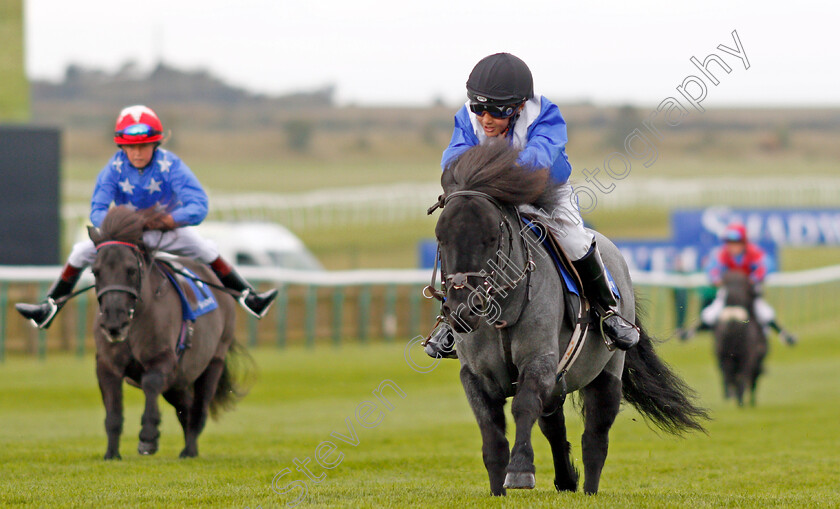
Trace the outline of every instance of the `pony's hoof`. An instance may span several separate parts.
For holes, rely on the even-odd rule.
[[[157,443],[153,442],[148,442],[140,441],[138,445],[138,453],[142,455],[152,455],[156,453],[158,449]]]
[[[198,456],[198,455],[197,451],[191,451],[185,448],[179,455],[179,458],[183,459],[188,458],[193,458]]]
[[[517,473],[513,472],[507,472],[504,483],[504,487],[508,489],[533,489],[535,486],[535,477],[534,473],[524,472]]]
[[[120,460],[122,459],[120,454],[118,453],[112,453],[108,452],[110,453],[106,453],[103,459],[107,461],[108,460]]]

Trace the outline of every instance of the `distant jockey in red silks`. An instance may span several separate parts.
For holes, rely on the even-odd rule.
[[[718,289],[716,299],[701,312],[701,320],[704,328],[713,328],[725,305],[726,294],[725,289],[721,287],[724,273],[728,271],[737,271],[748,275],[755,288],[757,297],[754,302],[754,313],[761,326],[765,328],[769,327],[775,330],[786,343],[792,345],[797,341],[794,336],[780,327],[776,321],[774,309],[763,299],[761,289],[770,264],[768,257],[760,247],[748,241],[745,226],[739,223],[733,223],[728,226],[723,234],[724,245],[719,248],[711,255],[711,262],[707,270],[710,280]]]

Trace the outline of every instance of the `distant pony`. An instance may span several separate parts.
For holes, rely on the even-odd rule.
[[[723,377],[723,394],[726,399],[734,396],[739,406],[743,406],[745,391],[750,388],[750,405],[755,407],[757,381],[763,370],[763,361],[768,349],[766,337],[763,330],[754,314],[754,302],[756,295],[753,284],[745,274],[735,271],[727,271],[723,278],[723,287],[726,292],[725,306],[714,328],[715,342],[715,350]]]
[[[175,408],[184,432],[185,446],[179,457],[194,457],[198,455],[197,439],[204,427],[208,413],[231,407],[241,394],[229,365],[232,354],[241,351],[234,339],[235,302],[229,294],[213,289],[218,305],[216,309],[198,317],[190,327],[189,345],[178,358],[178,342],[188,324],[183,323],[180,297],[160,265],[154,260],[154,246],[146,246],[142,240],[144,224],[154,223],[154,213],[141,214],[124,207],[114,207],[108,213],[99,230],[90,227],[89,234],[97,248],[96,259],[92,266],[99,309],[94,325],[96,352],[96,371],[106,412],[105,425],[108,441],[105,459],[120,459],[119,442],[123,424],[123,380],[142,389],[146,399],[138,448],[139,454],[154,454],[158,448],[160,413],[157,400],[160,394]],[[189,259],[177,258],[179,263],[207,282],[220,284],[215,275],[206,267]]]

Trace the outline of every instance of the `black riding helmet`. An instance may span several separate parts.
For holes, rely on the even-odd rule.
[[[524,61],[509,53],[498,53],[486,57],[479,61],[473,69],[466,83],[468,97],[471,102],[495,104],[512,104],[522,102],[534,97],[532,73]]]

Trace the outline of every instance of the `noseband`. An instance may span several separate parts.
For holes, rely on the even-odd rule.
[[[140,300],[140,293],[142,286],[142,280],[143,268],[142,255],[139,247],[135,244],[118,241],[107,241],[100,244],[96,247],[97,252],[106,247],[113,246],[122,246],[131,248],[137,262],[138,270],[140,277],[137,288],[124,285],[108,285],[98,290],[96,294],[97,298],[100,302],[103,295],[110,292],[121,292],[129,294],[135,298],[135,302]],[[133,318],[134,310],[133,306],[128,313]]]
[[[435,298],[443,302],[449,291],[467,288],[478,295],[484,305],[496,294],[505,295],[508,290],[512,290],[536,268],[530,246],[526,240],[520,235],[527,262],[515,278],[503,277],[507,282],[500,286],[494,286],[494,279],[497,274],[497,269],[502,269],[502,235],[500,235],[495,260],[489,273],[483,269],[477,272],[459,272],[447,275],[441,268],[442,284],[443,288],[439,290],[435,288],[436,273],[440,259],[440,247],[437,248],[431,283],[423,289],[423,295],[427,298]],[[490,201],[499,211],[502,218],[499,227],[503,233],[507,229],[509,246],[509,254],[513,249],[513,242],[514,230],[503,210],[503,206],[493,197],[483,192],[468,190],[454,192],[442,198],[429,212],[433,212],[437,208],[443,208],[451,199],[461,196],[471,196],[484,198]],[[470,285],[468,281],[469,276],[482,280],[478,288]],[[514,208],[517,218],[520,218],[518,210]]]

